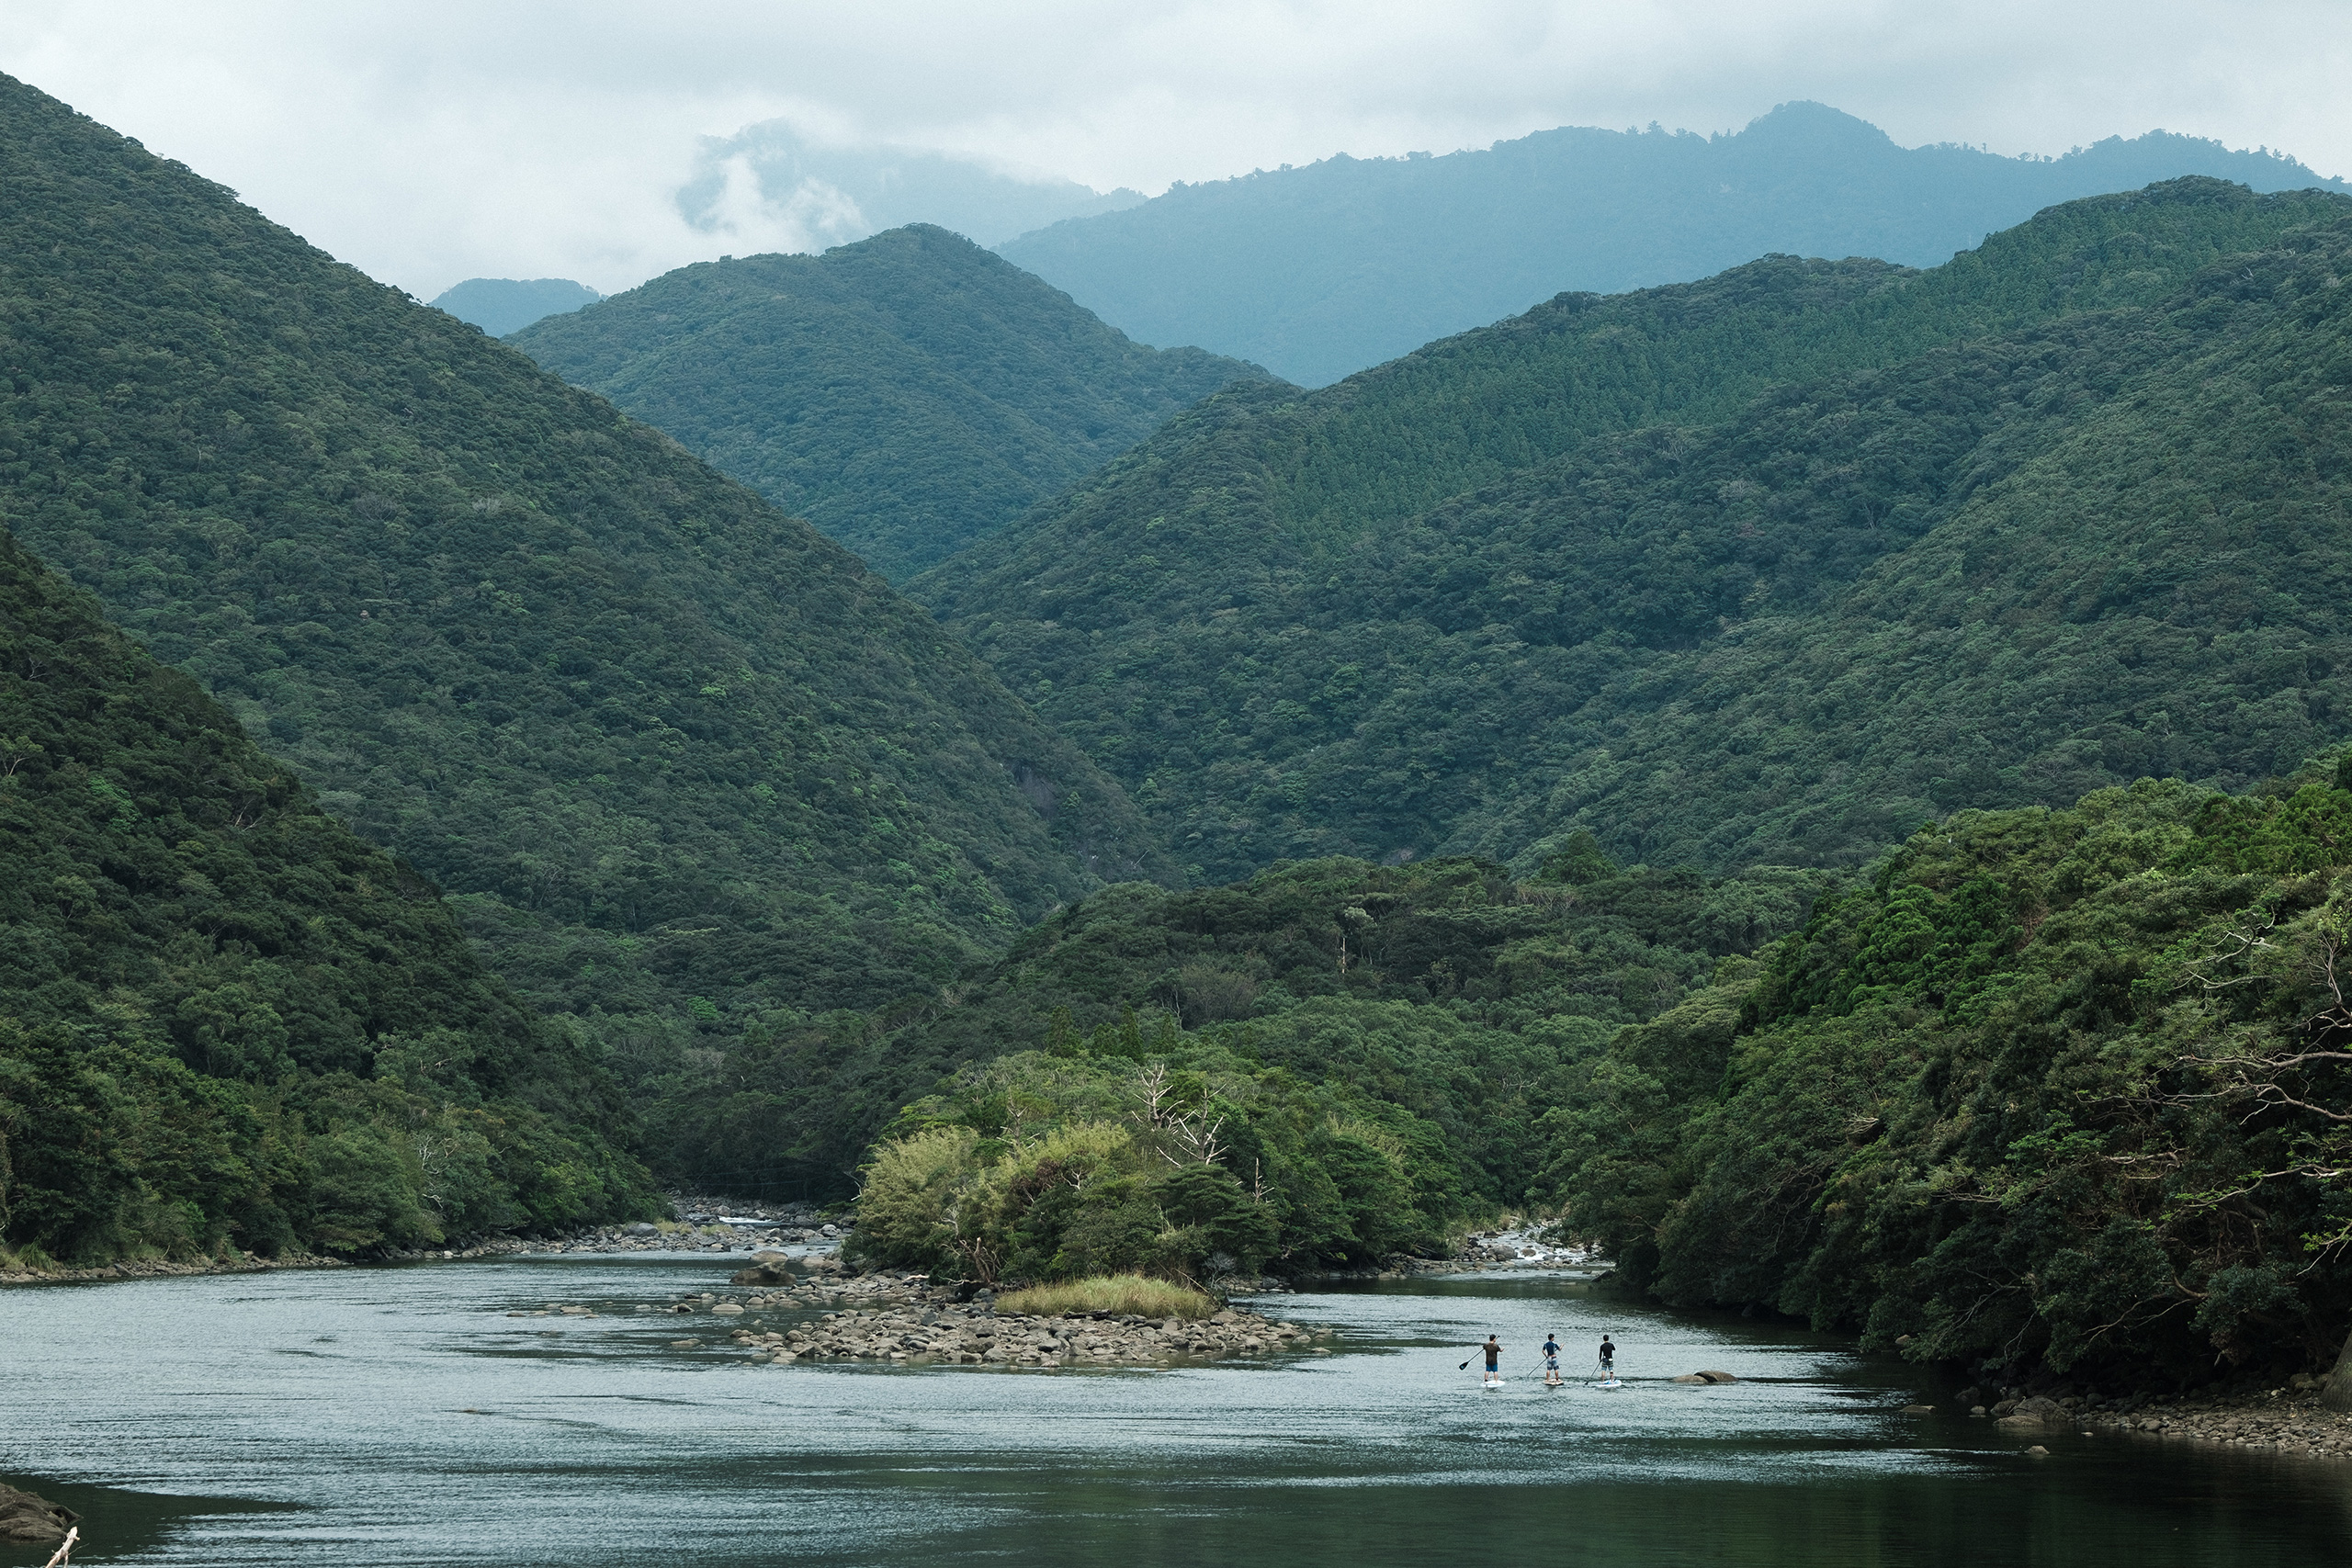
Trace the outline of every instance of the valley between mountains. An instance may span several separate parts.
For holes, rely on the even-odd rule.
[[[345,266],[212,184],[16,80],[0,84],[0,1265],[36,1272],[130,1260],[370,1256],[653,1218],[670,1188],[855,1204],[852,1261],[957,1287],[1175,1291],[1437,1257],[1508,1214],[1607,1252],[1623,1285],[1669,1305],[1778,1313],[1934,1366],[2202,1384],[2325,1371],[2352,1315],[2352,1026],[2339,967],[2352,936],[2352,197],[2270,165],[2258,190],[2180,138],[2108,149],[2035,180],[2131,167],[2128,188],[2074,190],[1941,259],[1746,252],[1656,288],[1565,293],[1336,378],[1368,339],[1230,288],[1185,320],[1258,310],[1242,355],[1136,340],[1053,283],[1190,214],[1251,225],[1261,255],[1329,243],[1328,211],[1225,190],[1099,213],[990,252],[922,223],[825,252],[701,263],[497,339]],[[1822,178],[1860,144],[1807,110],[1755,132]],[[1955,215],[1992,209],[1982,166],[1951,157],[1900,164]],[[1518,254],[1431,306],[1431,321],[1533,277]],[[1695,220],[1617,215],[1628,266]],[[1426,288],[1423,262],[1367,251],[1367,291]]]

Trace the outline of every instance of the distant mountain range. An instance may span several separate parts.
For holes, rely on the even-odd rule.
[[[512,340],[548,368],[669,433],[695,453],[846,545],[886,576],[899,580],[983,537],[1148,436],[1168,416],[1235,380],[1265,378],[1257,367],[1189,348],[1158,351],[1133,343],[1038,279],[946,230],[926,225],[899,229],[815,256],[766,254],[682,268],[586,310],[537,321]]]
[[[549,315],[576,310],[605,298],[594,290],[570,279],[515,280],[477,277],[455,285],[431,301],[433,306],[479,327],[491,336],[503,336]]]
[[[779,119],[749,127],[730,137],[705,140],[693,176],[677,194],[678,209],[691,225],[745,252],[815,252],[910,223],[931,223],[989,245],[1068,219],[1114,212],[1143,202],[1143,195],[1125,187],[1103,193],[1063,177],[915,148],[881,143],[831,143],[808,135]]]
[[[2345,186],[2288,158],[2161,132],[2103,141],[2053,159],[2007,158],[1950,143],[1905,150],[1868,123],[1815,103],[1792,103],[1728,135],[1562,129],[1442,157],[1348,158],[1178,188],[1127,210],[1068,220],[1000,245],[1001,252],[1142,343],[1192,344],[1260,364],[1301,385],[1320,386],[1441,337],[1518,313],[1564,289],[1610,293],[1702,277],[1768,254],[1869,258],[1930,266],[2054,203],[2193,174],[2226,178],[2259,190]]]
[[[1220,394],[1069,494],[908,585],[1055,724],[1123,781],[1193,876],[1222,882],[1278,859],[1479,852],[1536,866],[1580,829],[1627,863],[1853,863],[1939,811],[2005,802],[2058,803],[2152,773],[2237,788],[2286,770],[2352,730],[2331,685],[2352,654],[2333,604],[2345,588],[2352,454],[2345,447],[2352,197],[2187,180],[2057,207],[1933,271],[1772,256],[1702,282],[1606,298],[1576,294],[1311,394],[1260,384]]]

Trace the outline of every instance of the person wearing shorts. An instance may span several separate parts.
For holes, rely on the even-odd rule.
[[[1485,1381],[1491,1383],[1499,1382],[1498,1364],[1502,1348],[1496,1337],[1490,1334],[1483,1348],[1485,1362]]]
[[[1561,1382],[1558,1362],[1559,1348],[1555,1335],[1548,1334],[1542,1349],[1546,1385],[1556,1386]]]
[[[1614,1377],[1613,1367],[1614,1347],[1610,1337],[1605,1335],[1598,1352],[1600,1369],[1604,1382]]]

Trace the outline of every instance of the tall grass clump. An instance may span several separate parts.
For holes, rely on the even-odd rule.
[[[1104,1312],[1156,1318],[1203,1319],[1217,1310],[1218,1303],[1205,1293],[1163,1280],[1131,1273],[1090,1277],[1074,1280],[1034,1286],[997,1297],[998,1312],[1047,1316],[1074,1313]]]

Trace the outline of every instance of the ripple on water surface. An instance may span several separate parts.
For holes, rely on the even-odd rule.
[[[707,1568],[779,1563],[1283,1564],[1284,1568],[1461,1562],[1922,1568],[1983,1563],[2281,1565],[2344,1562],[2352,1468],[2296,1459],[2216,1455],[2120,1438],[2053,1438],[2037,1461],[1964,1417],[1898,1415],[1923,1389],[1913,1371],[1785,1328],[1662,1315],[1566,1279],[1481,1278],[1280,1298],[1278,1315],[1340,1330],[1340,1353],[1155,1371],[824,1365],[757,1368],[719,1347],[736,1321],[783,1325],[807,1313],[646,1318],[629,1308],[724,1281],[722,1262],[646,1256],[530,1259],[24,1290],[0,1295],[0,1470],[90,1515],[94,1562],[620,1564],[671,1558]],[[1505,1387],[1482,1392],[1473,1348],[1490,1331],[1505,1343]],[[1589,1387],[1591,1346],[1612,1332],[1624,1389]],[[1546,1331],[1560,1334],[1571,1386],[1545,1390],[1536,1352]],[[1664,1380],[1702,1366],[1738,1372],[1738,1384],[1694,1388]],[[596,1307],[595,1318],[504,1316],[550,1301]],[[47,1555],[0,1547],[0,1566]]]

